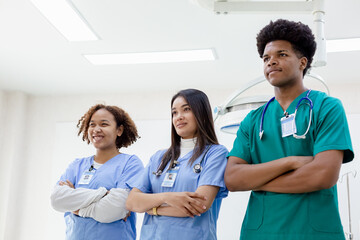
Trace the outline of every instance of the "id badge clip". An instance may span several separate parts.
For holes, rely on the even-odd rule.
[[[178,166],[172,169],[167,171],[165,175],[164,179],[161,186],[164,187],[173,187],[174,184],[179,170],[179,168]]]
[[[294,119],[295,114],[292,114],[281,118],[281,122],[282,136],[283,138],[294,134],[295,132],[296,134],[296,125],[297,124],[293,123],[295,118]]]
[[[96,170],[94,168],[90,168],[90,169],[84,172],[81,177],[78,183],[80,186],[80,184],[84,185],[88,185],[93,177],[95,173]]]

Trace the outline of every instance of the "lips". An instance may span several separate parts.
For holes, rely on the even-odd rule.
[[[185,126],[187,124],[185,123],[180,123],[176,125],[176,128],[181,128]]]
[[[278,68],[274,69],[276,68],[273,68],[267,71],[267,75],[269,75],[273,73],[281,72],[282,70]]]
[[[92,136],[94,142],[96,142],[100,141],[105,137],[103,136],[95,135],[97,136]]]

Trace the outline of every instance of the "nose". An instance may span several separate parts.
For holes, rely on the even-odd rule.
[[[94,132],[100,132],[101,130],[102,129],[98,126],[97,125],[94,129]]]
[[[179,113],[174,116],[174,120],[179,121],[177,120],[182,120],[184,118],[182,113]]]
[[[276,65],[278,63],[276,59],[272,57],[269,59],[267,66],[268,65],[269,66]]]

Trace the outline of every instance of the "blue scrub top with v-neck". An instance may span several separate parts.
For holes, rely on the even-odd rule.
[[[104,186],[107,190],[114,188],[130,189],[126,183],[135,182],[136,178],[144,169],[142,162],[136,155],[130,155],[122,153],[109,160],[96,170],[89,184],[79,184],[79,181],[84,172],[88,171],[94,162],[94,156],[74,160],[68,167],[64,174],[61,176],[60,181],[64,181],[68,180],[74,184],[75,188],[80,188],[97,189]],[[82,239],[87,240],[124,240],[122,239],[131,240],[136,239],[136,214],[132,213],[127,219],[127,221],[121,220],[109,223],[101,223],[91,218],[86,218],[75,215],[69,212],[64,214],[66,225],[66,240],[78,240]]]
[[[192,151],[178,159],[179,165],[179,169],[173,187],[163,187],[161,186],[166,174],[166,170],[161,176],[156,176],[152,173],[157,171],[157,169],[166,150],[160,150],[152,156],[148,165],[146,166],[142,176],[133,187],[135,187],[145,193],[178,192],[195,192],[199,186],[208,185],[219,187],[219,191],[212,205],[209,210],[199,216],[193,218],[184,217],[153,216],[145,213],[143,224],[140,237],[141,240],[163,240],[167,239],[178,240],[197,240],[202,239],[213,240],[217,239],[216,234],[216,223],[219,214],[222,198],[227,197],[228,191],[224,182],[224,173],[227,162],[226,157],[228,153],[227,149],[221,145],[212,145],[206,154],[202,164],[202,171],[196,174],[193,170],[194,165],[201,161],[202,155],[190,166],[188,162],[193,153]],[[165,169],[168,169],[167,165]]]

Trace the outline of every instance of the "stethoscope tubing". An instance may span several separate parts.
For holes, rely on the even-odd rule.
[[[292,122],[292,129],[293,127],[293,130],[296,123],[296,120],[295,122],[297,111],[302,101],[305,100],[309,102],[310,110],[310,114],[309,123],[307,129],[303,135],[298,135],[295,133],[293,133],[293,137],[297,139],[305,139],[308,132],[310,128],[312,119],[312,114],[313,104],[312,100],[308,97],[311,91],[311,89],[309,89],[305,97],[302,97],[298,102],[295,109],[294,118]],[[274,102],[275,97],[272,97],[266,104],[262,112],[260,124],[259,133],[260,140],[261,140],[264,133],[263,124],[264,120],[264,116],[267,109],[269,105],[273,100]]]

